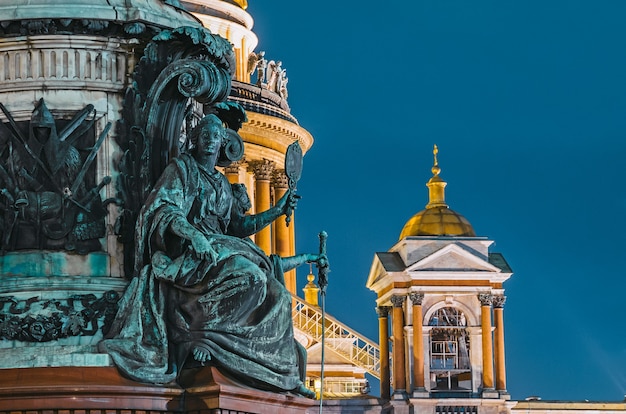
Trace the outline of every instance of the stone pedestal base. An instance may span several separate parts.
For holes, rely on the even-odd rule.
[[[304,398],[299,396],[261,391],[239,385],[220,374],[215,368],[209,367],[184,372],[181,381],[185,388],[177,384],[158,386],[137,383],[122,377],[114,367],[54,367],[44,368],[0,369],[0,412],[39,414],[69,410],[79,410],[85,414],[118,413],[178,413],[210,414],[224,412],[235,412],[239,414],[299,414],[316,412],[318,401]]]
[[[421,399],[430,398],[430,393],[424,388],[418,388],[414,390],[411,397],[414,398],[419,398]]]
[[[484,389],[482,393],[482,398],[489,399],[496,399],[500,398],[500,393],[497,391],[493,389]]]

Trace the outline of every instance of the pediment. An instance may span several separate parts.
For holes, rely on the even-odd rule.
[[[409,266],[406,270],[408,272],[433,271],[460,272],[500,272],[502,271],[481,257],[455,244],[451,244],[416,262]]]
[[[400,256],[397,252],[377,252],[375,254],[366,285],[370,290],[374,285],[374,284],[382,279],[391,273],[398,272],[404,272],[405,266]]]

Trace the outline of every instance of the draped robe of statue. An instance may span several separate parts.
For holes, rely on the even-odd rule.
[[[302,383],[304,350],[294,339],[291,315],[291,296],[284,286],[280,258],[273,256],[269,257],[248,239],[228,235],[228,230],[235,201],[228,180],[219,172],[206,170],[189,155],[183,154],[168,166],[146,202],[137,221],[136,274],[120,303],[118,315],[111,330],[99,347],[111,355],[115,363],[125,375],[140,382],[167,383],[175,380],[186,358],[196,345],[209,351],[212,363],[249,385],[270,390],[292,390]],[[218,256],[215,262],[198,259],[187,242],[168,230],[177,217],[185,218],[208,239]]]

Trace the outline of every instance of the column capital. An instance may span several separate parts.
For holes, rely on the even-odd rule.
[[[492,301],[494,308],[503,308],[506,300],[506,296],[502,295],[493,295],[492,300]]]
[[[493,299],[493,295],[486,293],[479,293],[478,295],[478,299],[481,303],[482,306],[491,306]]]
[[[420,292],[412,292],[408,295],[413,305],[422,305],[422,304],[424,298],[424,294]]]
[[[277,188],[284,189],[288,189],[289,187],[289,180],[285,173],[285,169],[275,169],[272,174],[272,184]]]
[[[403,296],[397,295],[392,295],[390,299],[391,303],[392,303],[394,308],[401,307],[402,307],[404,303],[406,300],[406,296],[402,295]]]
[[[390,310],[391,312],[391,307],[389,306],[378,306],[377,308],[376,306],[376,311],[379,317],[380,318],[384,318],[388,317]]]
[[[254,160],[249,162],[249,166],[251,170],[254,174],[257,180],[263,180],[268,181],[271,179],[272,173],[275,167],[275,163],[266,159],[261,160]]]

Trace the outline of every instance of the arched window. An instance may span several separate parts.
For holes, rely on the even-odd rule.
[[[467,392],[471,391],[471,368],[469,354],[470,341],[466,328],[466,318],[462,311],[452,307],[446,307],[437,310],[431,317],[428,324],[433,327],[430,334],[430,353],[431,391],[449,391]]]

